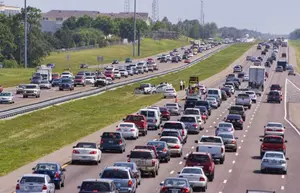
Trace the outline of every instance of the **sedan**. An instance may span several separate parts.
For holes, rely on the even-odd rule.
[[[167,193],[171,192],[182,193],[182,192],[187,193],[193,193],[193,191],[190,184],[189,183],[188,179],[183,178],[179,178],[171,177],[164,180],[164,181],[160,183],[161,187],[159,193]]]
[[[182,156],[183,150],[181,141],[177,138],[179,137],[168,136],[164,136],[160,138],[159,141],[163,141],[167,143],[170,153],[171,156],[176,155],[174,156],[180,157]]]
[[[208,180],[205,174],[204,173],[203,169],[200,167],[185,167],[180,171],[182,172],[178,172],[178,177],[180,178],[184,178],[188,180],[190,184],[193,188],[195,191],[199,189],[200,191],[205,192],[207,188]]]
[[[166,88],[163,94],[164,96],[164,98],[176,98],[177,96],[176,90],[173,88]]]
[[[219,133],[223,133],[225,132],[229,134],[234,134],[234,127],[232,123],[222,122],[220,122],[218,126],[214,127],[216,128],[215,135],[218,135]]]
[[[95,82],[95,77],[93,76],[86,76],[86,80],[85,78],[86,84],[94,84]]]
[[[264,127],[265,131],[264,129],[264,135],[278,135],[284,137],[285,130],[285,126],[281,123],[277,122],[267,122],[269,123],[265,126]]]
[[[253,91],[246,91],[245,93],[249,95],[251,100],[252,100],[253,103],[256,103],[257,101],[257,97],[255,92]]]
[[[59,86],[59,85],[61,81],[61,79],[54,79],[52,82],[52,87]]]
[[[105,179],[90,179],[92,178],[84,180],[83,181],[81,185],[77,187],[79,189],[79,193],[92,193],[96,192],[107,193],[119,193],[119,192],[115,187],[114,181],[113,180]]]
[[[294,70],[289,70],[288,73],[288,75],[292,75],[296,76],[296,74]]]
[[[122,134],[124,138],[129,138],[138,139],[139,135],[139,131],[135,124],[136,123],[131,123],[127,122],[125,123],[120,123],[117,127],[116,125],[117,129],[117,132],[123,133]]]
[[[277,66],[275,70],[277,72],[283,72],[283,67],[281,66]]]
[[[74,164],[78,163],[79,162],[86,162],[95,163],[97,166],[101,161],[102,153],[99,149],[96,143],[84,142],[80,142],[75,146],[73,146],[72,159],[71,163]]]
[[[42,80],[40,84],[39,85],[40,89],[51,89],[52,85],[49,81],[45,80]]]
[[[131,168],[131,170],[133,174],[137,181],[137,184],[140,185],[141,183],[141,172],[138,168],[136,164],[137,163],[131,162],[116,162],[112,165],[118,167],[126,167]]]
[[[49,183],[49,176],[46,174],[24,174],[20,180],[18,180],[18,184],[16,186],[16,193],[29,193],[28,189],[32,190],[32,192],[37,193],[55,193],[55,184],[50,181]]]
[[[220,107],[219,106],[219,104],[217,100],[215,99],[217,98],[212,97],[208,97],[207,96],[206,101],[208,101],[211,106],[211,107],[216,108]]]
[[[0,103],[7,103],[11,104],[14,103],[14,96],[12,92],[1,92],[0,95]]]
[[[224,86],[229,88],[231,93],[234,94],[235,93],[235,89],[233,85],[227,85],[229,84],[226,85]]]
[[[166,103],[165,106],[171,114],[172,115],[178,115],[176,116],[180,115],[180,108],[181,106],[177,103]]]
[[[268,171],[272,171],[270,170],[282,172],[283,174],[287,174],[288,165],[287,160],[289,160],[289,159],[285,157],[284,153],[275,151],[267,151],[264,155],[261,162],[261,173],[265,173]]]
[[[25,88],[25,84],[21,84],[17,86],[16,89],[16,94],[23,94],[24,88]],[[1,93],[1,92],[0,91],[0,93]]]
[[[170,161],[170,151],[166,142],[164,141],[149,141],[148,140],[147,145],[156,147],[156,148],[160,161],[163,161],[167,163]]]
[[[234,133],[223,132],[219,132],[217,136],[221,137],[224,143],[226,151],[227,150],[233,150],[231,151],[236,152],[237,150],[237,139],[239,138],[235,137]]]
[[[229,114],[228,116],[224,118],[225,122],[232,123],[232,126],[233,124],[235,130],[239,129],[243,130],[243,120],[241,115],[235,114]]]

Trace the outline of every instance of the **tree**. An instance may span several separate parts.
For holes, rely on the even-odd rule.
[[[116,29],[117,27],[115,21],[109,17],[105,16],[99,16],[101,17],[97,17],[92,23],[92,27],[102,31],[105,35],[114,34],[116,34],[117,30]]]

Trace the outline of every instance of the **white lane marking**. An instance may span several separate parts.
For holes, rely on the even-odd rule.
[[[243,135],[243,137],[246,137],[246,135]]]
[[[241,146],[239,146],[238,149],[241,149]]]
[[[234,154],[237,156],[240,154],[238,153]]]
[[[232,164],[235,164],[235,160],[234,161],[233,159]]]
[[[213,122],[214,125],[216,122]]]
[[[221,191],[218,193],[223,193]]]
[[[219,120],[219,117],[216,119]]]
[[[212,126],[213,125],[210,125],[210,129]]]
[[[224,112],[223,110],[222,114],[226,113]]]
[[[251,117],[251,122],[253,119],[253,117]]]
[[[181,161],[179,162],[180,166],[183,162]]]
[[[192,146],[191,149],[194,149],[194,146]]]
[[[252,117],[254,117],[254,114],[252,114]]]
[[[250,128],[250,126],[247,126],[247,128]]]
[[[220,118],[222,115],[221,113]]]
[[[285,176],[283,175],[281,177],[283,180]]]
[[[157,139],[153,139],[153,141],[157,141]]]
[[[241,140],[241,143],[243,143],[243,140]]]
[[[248,130],[245,130],[245,132],[248,132]]]
[[[227,180],[224,180],[223,183],[226,184],[227,182]]]
[[[230,174],[232,171],[232,169],[230,169],[229,172]]]
[[[174,170],[173,170],[169,173],[172,174],[174,173]]]
[[[296,89],[300,90],[295,84],[290,81],[291,80],[286,79],[285,84],[284,100],[284,117],[285,121],[289,123],[292,128],[296,131],[299,136],[300,136],[300,132],[299,131],[287,118],[287,105],[286,101],[287,97],[286,94],[287,96],[287,82],[288,80],[290,84],[291,83]]]
[[[189,155],[187,152],[186,157]]]
[[[284,190],[284,186],[281,186],[281,190]]]
[[[250,120],[249,124],[251,125],[252,123]]]

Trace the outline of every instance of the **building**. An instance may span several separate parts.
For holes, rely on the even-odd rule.
[[[21,8],[20,7],[12,6],[8,6],[3,4],[3,2],[0,2],[0,14],[11,15],[13,15],[17,14],[21,12]]]
[[[90,17],[95,18],[99,16],[106,16],[114,18],[132,18],[134,14],[134,13],[130,12],[130,13],[123,12],[117,13],[102,13],[98,11],[89,11],[69,10],[52,10],[50,11],[42,14],[42,17],[40,23],[41,23],[42,31],[55,33],[53,32],[55,32],[62,27],[63,22],[72,16],[77,18],[86,15]],[[137,20],[138,19],[144,20],[149,26],[151,21],[151,20],[148,13],[136,13]]]

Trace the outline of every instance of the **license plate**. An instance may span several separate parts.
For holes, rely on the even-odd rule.
[[[178,193],[180,191],[176,190],[172,190],[171,189],[172,193]]]
[[[109,143],[113,143],[112,139],[111,141],[110,139]]]
[[[86,159],[88,157],[84,156],[81,156],[82,159]]]

